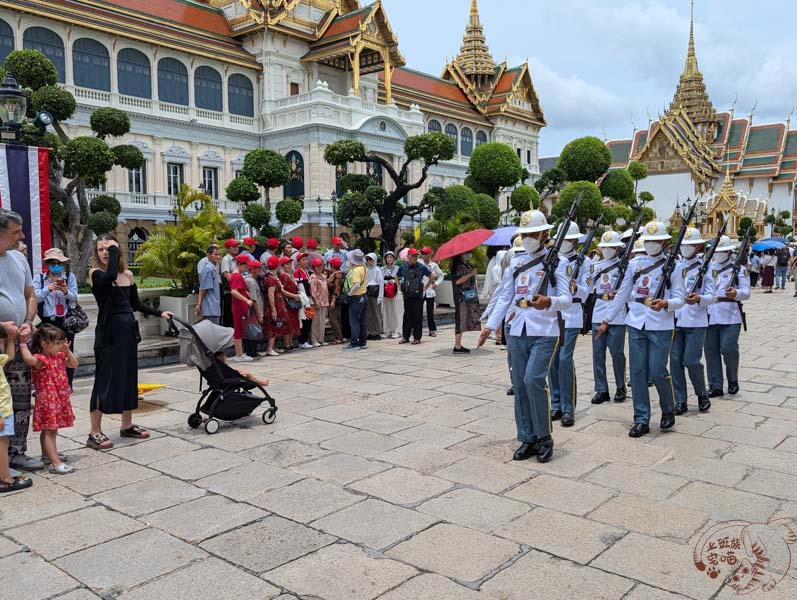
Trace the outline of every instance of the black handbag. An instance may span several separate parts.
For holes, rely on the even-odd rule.
[[[288,309],[293,310],[300,310],[302,307],[301,301],[290,298],[286,298],[286,305]]]
[[[89,325],[89,317],[79,304],[77,302],[68,308],[63,320],[63,328],[66,333],[74,336],[86,329]]]
[[[140,344],[142,340],[142,338],[138,321],[136,321],[138,320],[134,321],[134,334],[135,342],[136,344]]]
[[[372,284],[374,285],[368,285],[366,288],[366,292],[367,296],[372,297],[378,298],[379,296],[379,287],[381,287],[377,284]]]

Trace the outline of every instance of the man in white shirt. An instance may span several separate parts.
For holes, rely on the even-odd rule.
[[[430,337],[436,337],[437,326],[434,317],[436,298],[436,289],[440,283],[444,280],[445,275],[438,265],[431,260],[432,251],[430,247],[422,247],[421,252],[422,262],[435,277],[434,281],[428,286],[429,277],[425,277],[423,282],[426,287],[425,298],[427,321]]]
[[[561,420],[562,427],[570,427],[574,425],[574,415],[576,403],[576,381],[573,357],[577,340],[583,325],[583,304],[590,291],[587,282],[591,261],[586,257],[584,264],[577,274],[575,273],[577,255],[576,246],[581,235],[577,223],[571,222],[560,252],[561,256],[560,260],[565,264],[573,301],[571,307],[566,311],[561,311],[564,322],[564,339],[556,353],[550,367],[549,378],[551,393],[552,420]]]
[[[626,330],[624,309],[616,316],[614,321],[609,322],[606,334],[602,336],[597,335],[598,328],[605,317],[606,311],[610,303],[610,294],[614,289],[619,276],[620,252],[624,245],[618,233],[614,231],[607,231],[603,235],[598,246],[604,260],[591,264],[588,282],[595,297],[592,319],[593,372],[594,376],[595,394],[591,400],[591,404],[600,404],[610,400],[606,366],[606,352],[608,348],[611,357],[616,389],[614,402],[623,402],[626,398],[625,375],[626,364],[625,347]]]
[[[741,267],[736,278],[733,273],[734,262],[732,258],[734,246],[728,236],[722,236],[714,256],[710,272],[715,284],[716,303],[712,304],[708,310],[709,325],[706,333],[705,344],[706,363],[709,392],[709,397],[718,397],[723,395],[723,360],[728,383],[728,395],[735,395],[739,390],[738,379],[739,357],[739,338],[744,318],[741,303],[750,298],[750,284],[749,275],[746,268]]]
[[[546,274],[543,262],[549,251],[545,247],[551,227],[541,211],[528,211],[522,214],[517,232],[523,239],[524,254],[518,254],[513,258],[494,295],[497,299],[476,347],[481,347],[506,318],[508,334],[508,349],[511,356],[517,438],[522,444],[513,455],[513,460],[525,460],[535,455],[540,463],[549,461],[553,454],[554,442],[552,436],[550,413],[550,397],[546,381],[549,366],[556,349],[560,332],[558,313],[566,311],[571,307],[570,279],[567,274],[567,262],[560,260],[554,273]]]
[[[675,267],[681,272],[684,281],[686,297],[686,305],[675,313],[676,325],[670,356],[670,366],[675,398],[675,415],[681,415],[688,411],[686,379],[684,369],[688,371],[690,380],[698,400],[698,407],[701,413],[707,411],[711,405],[706,389],[704,369],[701,361],[706,331],[708,324],[708,307],[715,302],[715,288],[714,279],[708,276],[697,282],[703,260],[700,256],[705,246],[699,230],[689,227],[685,233],[681,248],[682,258]],[[695,293],[690,291],[695,287]]]
[[[648,378],[656,385],[662,412],[660,427],[663,431],[672,428],[675,422],[674,403],[672,382],[667,366],[674,328],[674,312],[685,305],[682,274],[675,268],[669,281],[664,280],[662,270],[667,260],[663,252],[671,239],[664,223],[653,221],[645,226],[642,239],[646,254],[635,260],[632,267],[627,270],[619,289],[598,329],[598,335],[605,334],[609,323],[614,321],[628,303],[630,308],[626,318],[628,330],[631,380],[634,409],[634,423],[629,432],[630,437],[638,438],[648,433],[651,413]]]

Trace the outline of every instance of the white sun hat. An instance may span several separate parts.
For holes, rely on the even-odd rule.
[[[702,244],[706,242],[702,237],[700,231],[696,228],[688,227],[685,232],[684,239],[682,240],[682,244],[691,245],[697,245]]]
[[[622,247],[624,244],[619,233],[615,231],[606,231],[601,238],[598,247]]]
[[[719,252],[732,251],[736,250],[736,247],[728,235],[723,235],[718,242],[718,246],[715,250]]]
[[[516,230],[515,234],[533,233],[550,230],[553,226],[548,223],[544,214],[537,210],[523,212],[520,218],[520,227]]]
[[[667,231],[666,226],[664,223],[656,221],[652,221],[645,225],[641,238],[644,241],[662,241],[671,239],[671,235]]]
[[[641,253],[641,252],[645,252],[644,243],[642,239],[640,238],[635,241],[634,246],[631,251],[632,254]]]
[[[565,240],[581,240],[582,236],[577,223],[571,221],[567,232],[565,236]]]

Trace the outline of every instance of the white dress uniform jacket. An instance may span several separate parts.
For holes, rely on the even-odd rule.
[[[588,284],[591,284],[591,290],[596,296],[595,304],[592,317],[592,323],[599,324],[606,318],[610,302],[608,296],[614,288],[616,282],[619,275],[618,267],[620,262],[619,258],[599,261],[591,264]],[[618,314],[613,321],[606,321],[611,325],[625,325],[626,309],[624,304]]]
[[[708,307],[715,303],[715,284],[711,274],[707,273],[700,288],[697,292],[700,297],[700,303],[693,305],[685,304],[682,308],[676,311],[677,326],[681,327],[698,328],[708,326]],[[685,295],[688,295],[697,278],[703,260],[699,256],[691,259],[681,259],[676,266],[676,270],[680,270],[684,283]]]
[[[750,279],[746,268],[742,267],[739,273],[739,280],[737,285],[733,286],[731,280],[734,261],[728,260],[723,263],[713,262],[707,277],[712,277],[715,285],[715,294],[717,301],[708,308],[709,324],[714,325],[729,325],[742,323],[741,310],[738,303],[748,300],[750,296]],[[736,301],[722,301],[728,287],[735,287],[737,291]]]
[[[565,322],[565,328],[576,328],[581,329],[584,324],[583,304],[586,300],[590,292],[590,287],[587,282],[589,278],[590,268],[593,262],[586,256],[584,262],[578,274],[578,280],[575,287],[570,288],[573,300],[571,307],[567,310],[562,312]],[[560,263],[565,263],[568,277],[571,281],[575,270],[577,253],[574,251],[569,254],[560,256]]]
[[[662,278],[662,268],[666,261],[665,256],[662,254],[656,257],[644,256],[631,262],[618,291],[607,312],[608,322],[613,322],[621,313],[625,304],[629,305],[625,324],[640,330],[663,331],[674,329],[674,312],[685,305],[683,278],[678,269],[673,271],[669,287],[665,287],[663,296],[668,302],[668,308],[657,313],[644,303],[648,299],[653,299],[657,293],[659,285],[664,285]],[[642,271],[654,266],[651,270],[643,274]]]
[[[518,254],[513,258],[494,295],[496,302],[487,322],[487,329],[496,330],[504,319],[512,319],[508,323],[510,336],[522,336],[525,331],[526,336],[555,337],[560,336],[559,323],[557,312],[565,312],[571,307],[572,299],[569,287],[569,278],[567,274],[567,261],[560,260],[555,273],[556,287],[551,280],[546,295],[551,298],[551,306],[543,311],[531,307],[521,308],[516,303],[524,299],[530,302],[536,292],[544,272],[543,265],[539,264],[518,275],[516,279],[513,277],[515,270],[530,262],[538,260],[545,256],[548,250],[542,250],[532,255]]]

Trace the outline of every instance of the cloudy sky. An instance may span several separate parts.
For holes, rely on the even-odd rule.
[[[498,63],[506,58],[512,67],[527,59],[548,123],[541,136],[541,156],[556,155],[569,140],[582,135],[594,135],[611,139],[631,137],[632,119],[638,127],[647,127],[649,111],[654,118],[672,98],[687,52],[690,4],[688,0],[479,0],[480,13],[492,54]],[[797,12],[793,0],[696,0],[695,15],[696,53],[713,103],[718,110],[727,110],[737,96],[736,114],[749,114],[757,100],[756,122],[784,121],[797,100],[797,38],[794,34]],[[409,67],[439,76],[448,57],[457,54],[468,18],[470,0],[382,0]]]

